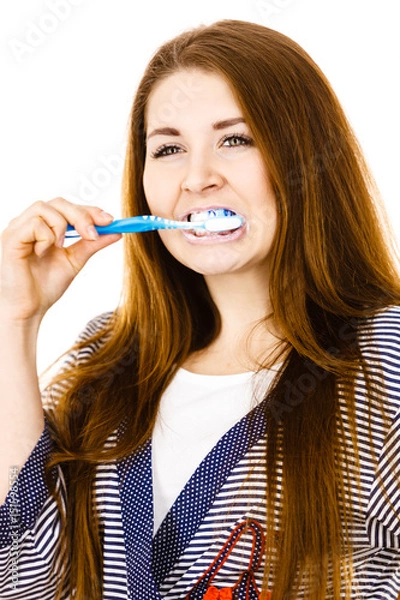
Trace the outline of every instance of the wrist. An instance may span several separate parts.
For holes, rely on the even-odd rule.
[[[36,356],[36,345],[41,321],[38,317],[27,319],[21,319],[13,318],[5,314],[0,312],[0,347],[3,355],[8,352],[12,353],[13,349],[15,348],[34,357]]]

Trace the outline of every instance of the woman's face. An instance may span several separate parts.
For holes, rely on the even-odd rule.
[[[277,215],[276,200],[260,153],[230,87],[219,75],[195,69],[179,71],[158,83],[150,95],[146,116],[147,147],[143,183],[148,204],[152,214],[179,220],[200,220],[210,211],[223,209],[241,215],[245,222],[241,228],[230,233],[197,235],[184,230],[166,230],[159,232],[164,245],[175,258],[188,267],[206,276],[243,272],[250,269],[267,274],[270,252],[276,229]]]

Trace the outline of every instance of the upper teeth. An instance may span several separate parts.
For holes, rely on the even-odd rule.
[[[187,215],[187,220],[190,222],[195,222],[204,221],[207,219],[215,217],[219,217],[232,216],[236,214],[232,211],[228,209],[220,208],[212,209],[198,211],[193,212]]]

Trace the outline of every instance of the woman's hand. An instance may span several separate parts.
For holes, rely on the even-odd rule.
[[[120,239],[121,235],[116,234],[99,236],[93,225],[106,225],[112,221],[112,217],[97,207],[76,205],[60,197],[47,202],[40,201],[33,204],[19,216],[12,220],[1,236],[0,295],[0,314],[11,320],[20,322],[34,319],[40,322],[45,313],[63,294],[78,273],[92,255]],[[63,246],[65,231],[68,223],[72,224],[82,238],[68,247]]]

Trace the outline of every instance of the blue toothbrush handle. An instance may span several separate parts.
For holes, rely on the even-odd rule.
[[[168,223],[167,219],[151,215],[145,215],[141,216],[138,216],[122,219],[115,220],[108,225],[102,226],[95,226],[95,227],[99,234],[126,233],[130,233],[143,232],[167,228],[173,228],[173,222]],[[67,225],[66,237],[79,237],[79,234],[77,233],[72,225]]]
[[[210,232],[218,232],[237,229],[244,223],[243,218],[237,215],[210,219],[203,221],[192,222],[186,221],[177,221],[153,215],[142,215],[121,219],[117,219],[108,225],[102,226],[94,226],[99,234],[126,233],[133,233],[151,231],[162,229],[185,229],[189,230],[196,229],[205,229]],[[80,237],[72,225],[68,225],[66,231],[66,238],[76,237]]]

